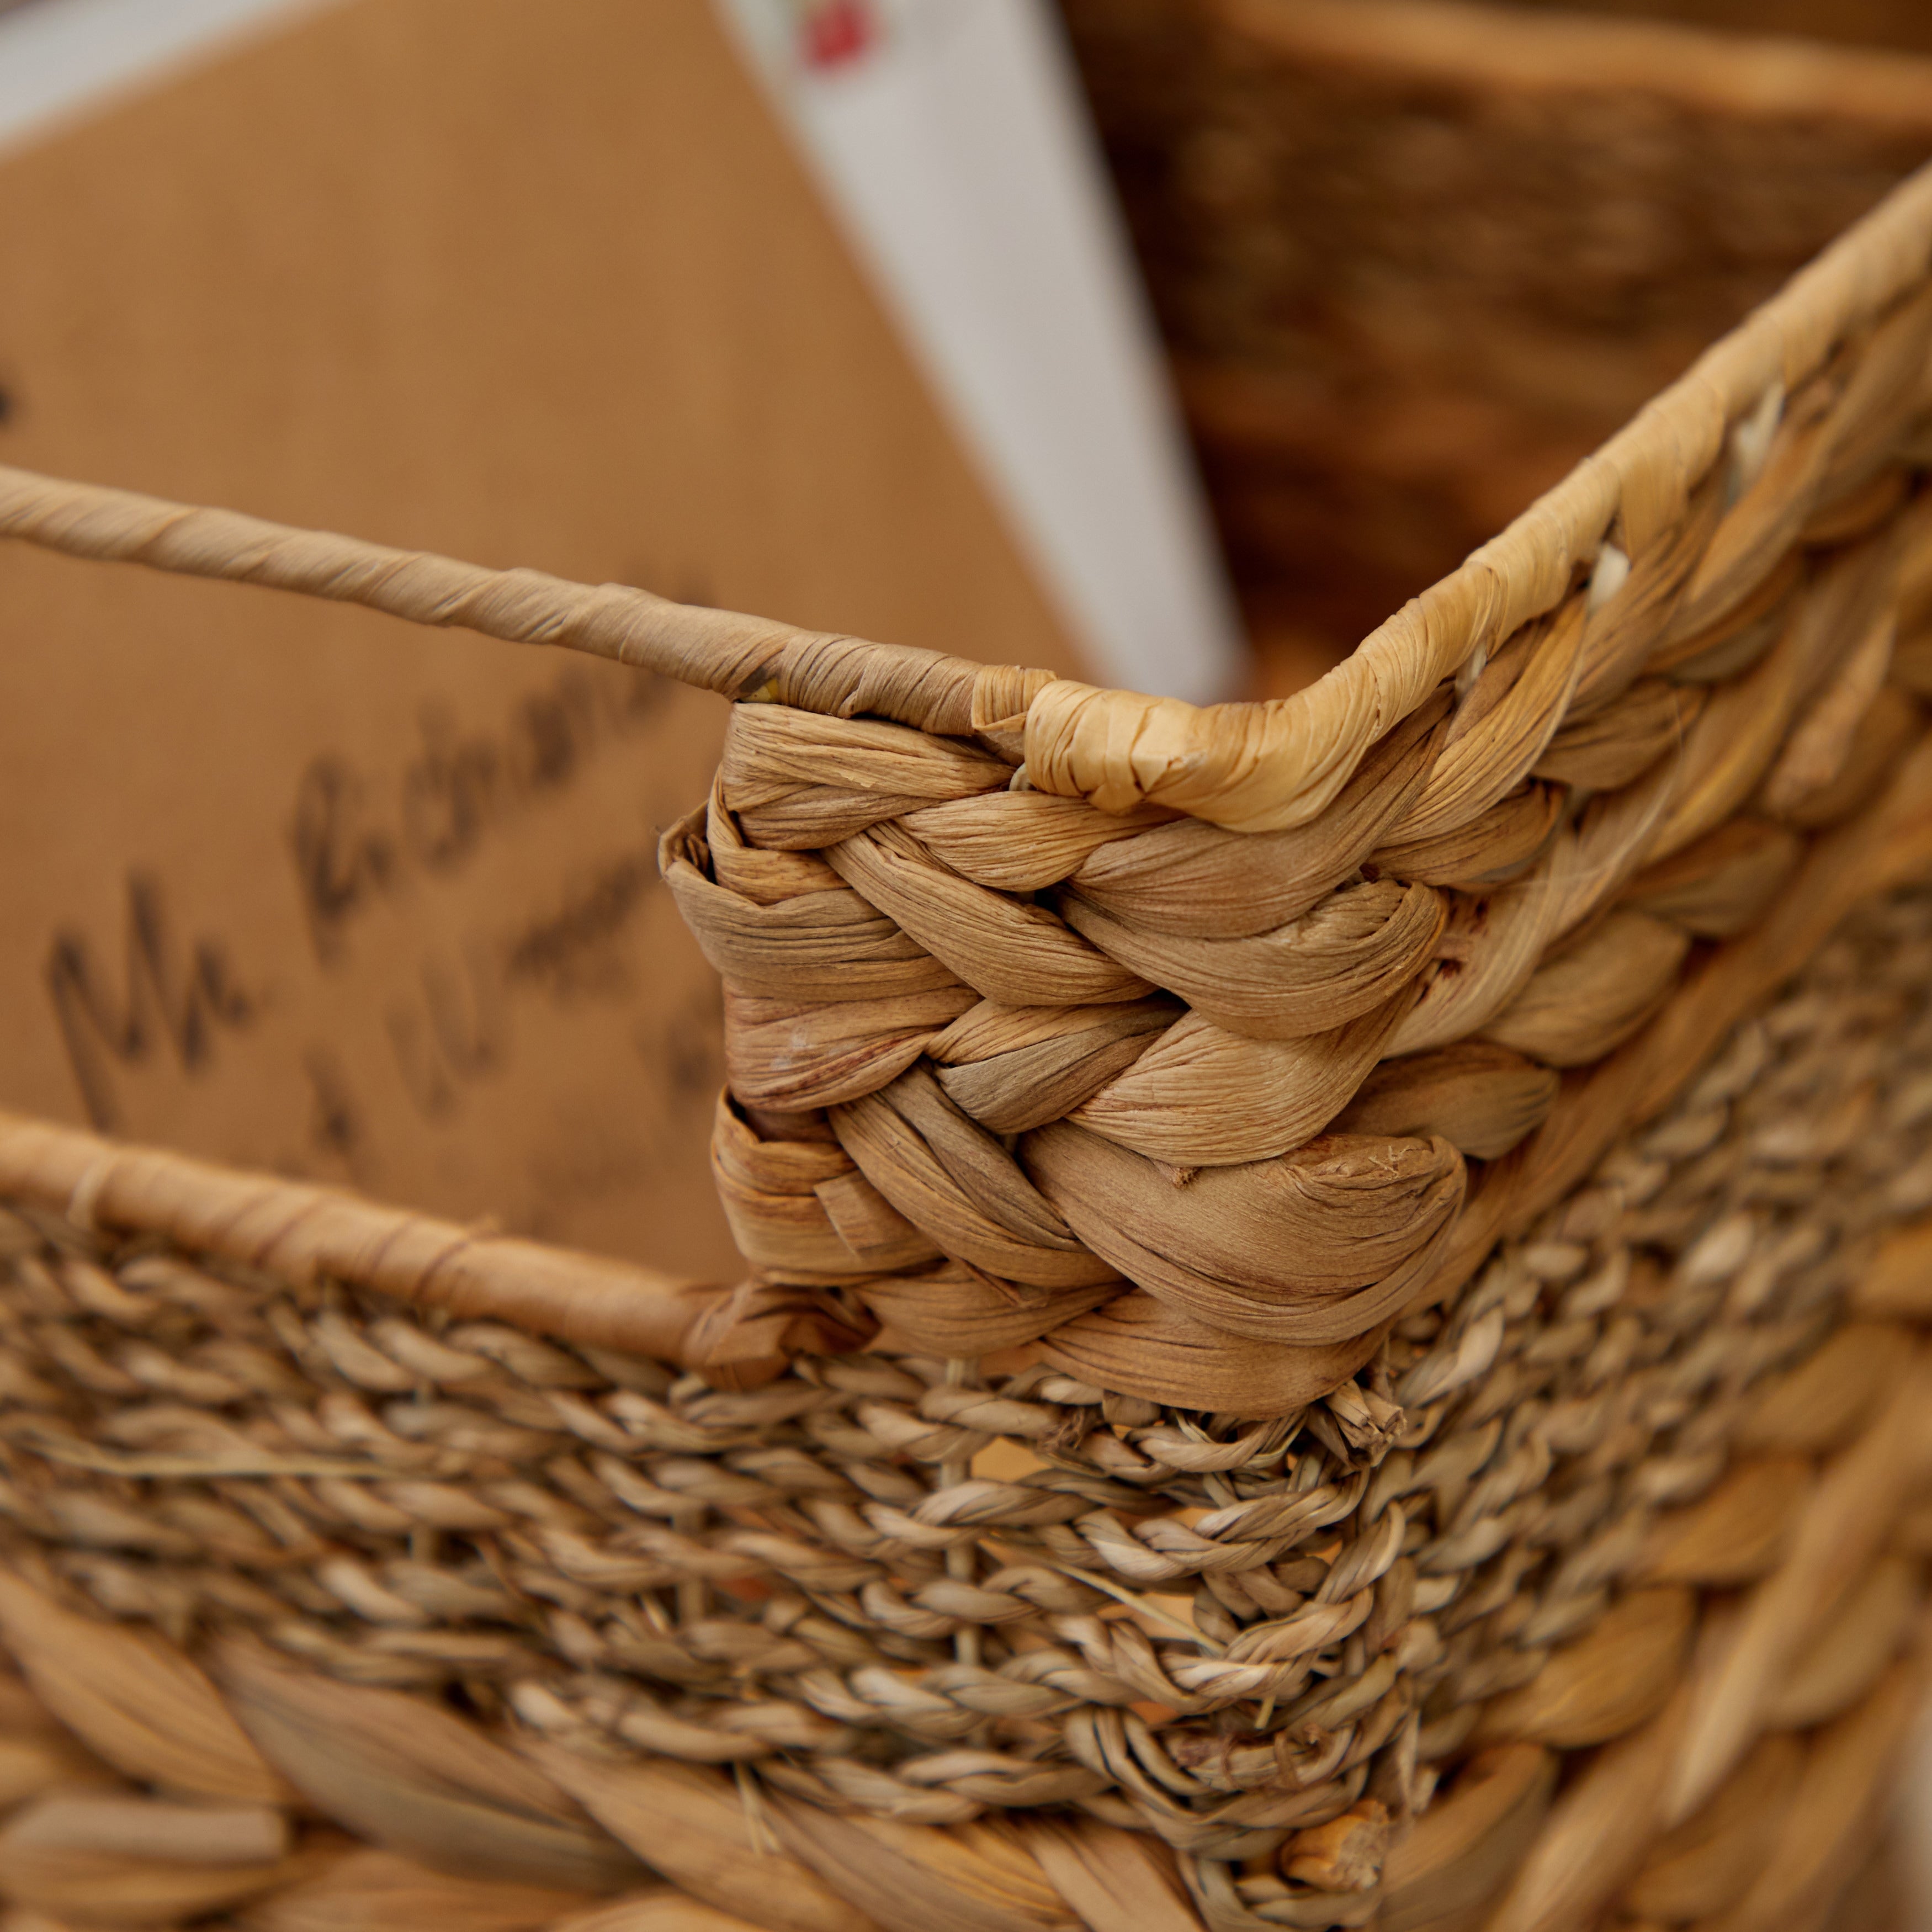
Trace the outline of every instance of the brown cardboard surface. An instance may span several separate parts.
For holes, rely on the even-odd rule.
[[[986,658],[1071,667],[1057,622],[701,0],[356,0],[0,161],[0,459],[498,563],[527,565]],[[704,1154],[718,1072],[716,991],[656,876],[655,830],[704,795],[722,706],[586,660],[412,628],[338,608],[0,548],[0,1102],[248,1163],[353,1182],[386,1197],[693,1271],[732,1267]]]

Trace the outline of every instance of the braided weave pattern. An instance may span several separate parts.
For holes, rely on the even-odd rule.
[[[1184,760],[1165,766],[1166,702],[1054,682],[1034,695],[1024,728],[950,737],[763,703],[736,706],[712,798],[664,839],[664,875],[726,988],[728,1096],[718,1116],[714,1163],[736,1234],[761,1281],[817,1288],[871,1310],[892,1345],[960,1359],[1030,1344],[1060,1372],[1152,1401],[1263,1418],[1292,1411],[1360,1368],[1404,1307],[1450,1293],[1525,1208],[1527,1150],[1621,1127],[1618,1096],[1580,1085],[1576,1070],[1626,1065],[1704,945],[1750,934],[1773,905],[1838,891],[1841,836],[1918,742],[1932,602],[1932,514],[1916,496],[1916,448],[1932,406],[1932,292],[1902,301],[1789,398],[1775,387],[1738,423],[1674,526],[1622,532],[1554,605],[1398,715],[1365,755],[1322,778],[1319,814],[1273,831],[1231,832],[1153,802],[1191,785]],[[1272,709],[1256,708],[1252,769],[1267,774]],[[1115,719],[1087,765],[1094,705]],[[1074,763],[1032,788],[1064,742]]]

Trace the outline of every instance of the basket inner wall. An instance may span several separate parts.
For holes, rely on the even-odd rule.
[[[1868,47],[1932,53],[1932,22],[1915,0],[1848,0],[1840,5],[1820,4],[1820,0],[1591,0],[1590,12],[1610,18],[1669,22],[1734,30],[1756,36],[1778,35]],[[1558,7],[1560,0],[1503,0],[1506,5],[1547,10]]]

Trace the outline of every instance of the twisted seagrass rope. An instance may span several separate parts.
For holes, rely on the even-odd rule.
[[[1753,1804],[1745,1852],[1780,1844],[1743,1924],[1777,1925],[1796,1878],[1828,1870],[1851,1825],[1809,1820],[1805,1778],[1874,1790],[1912,1705],[1892,1663],[1918,1612],[1928,1528],[1893,1533],[1932,1456],[1908,1324],[1932,1315],[1923,1233],[1872,1270],[1873,1240],[1932,1204],[1922,1122],[1932,1085],[1932,900],[1918,892],[1860,914],[1786,995],[1738,1031],[1669,1118],[1616,1150],[1454,1310],[1406,1322],[1372,1376],[1290,1423],[1220,1432],[1032,1371],[962,1388],[928,1362],[801,1364],[804,1380],[738,1396],[478,1322],[430,1328],[320,1285],[238,1273],[55,1220],[8,1225],[4,1508],[17,1563],[38,1542],[56,1576],[112,1613],[172,1630],[253,1628],[302,1664],[361,1684],[468,1686],[468,1699],[566,1747],[542,1766],[646,1858],[706,1898],[724,1880],[665,1848],[661,1820],[694,1788],[623,1764],[636,1756],[752,1766],[779,1793],[906,1820],[968,1820],[984,1806],[1065,1804],[1173,1842],[1210,1924],[1357,1923],[1377,1901],[1425,1900],[1471,1862],[1499,1886],[1515,1862],[1509,1826],[1548,1805],[1550,1751],[1625,1738],[1558,1807],[1503,1924],[1570,1923],[1650,1860],[1632,1898],[1648,1909],[1736,1894],[1738,1846],[1659,1837],[1734,1774]],[[152,1664],[0,1586],[0,1633],[67,1722],[137,1778],[270,1800],[286,1776],[353,1829],[437,1863],[451,1849],[392,1800],[398,1779],[452,1775],[392,1756],[420,1721],[268,1671],[230,1641],[214,1652],[230,1706],[278,1770],[189,1772],[116,1717]],[[972,1531],[1002,1568],[948,1580],[945,1464],[986,1454],[999,1431],[1034,1466],[980,1482]],[[533,1860],[555,1886],[636,1882],[578,1822],[573,1838],[514,1831],[483,1858]],[[792,1814],[786,1846],[862,1905],[873,1900],[807,1814]],[[230,1859],[197,1875],[203,1888],[322,1883],[300,1867]],[[1691,1643],[1696,1592],[1755,1589],[1718,1648]],[[1384,1810],[1429,1816],[1376,1894]],[[1488,1748],[1474,1785],[1428,1810],[1432,1767]],[[1203,1722],[1268,1684],[1275,1714],[1249,1733]],[[987,1632],[985,1666],[938,1660],[963,1618]],[[7,1868],[32,1904],[70,1904],[30,1856]],[[1284,1840],[1282,1878],[1228,1868]],[[1101,1862],[1144,1858],[1105,1832],[1085,1842]],[[1027,1744],[1057,1714],[1071,1754]],[[1181,1714],[1150,1731],[1138,1711],[1150,1697]],[[791,1930],[731,1894],[752,1923]]]
[[[0,1112],[0,1166],[14,1198],[64,1214],[79,1225],[141,1230],[290,1282],[342,1280],[455,1318],[506,1321],[578,1343],[700,1367],[723,1386],[768,1379],[792,1353],[836,1348],[859,1339],[829,1304],[804,1292],[746,1284],[733,1289],[675,1280],[638,1265],[507,1237],[370,1202],[343,1191],[266,1174],[246,1174],[169,1151],[116,1145],[88,1133]]]

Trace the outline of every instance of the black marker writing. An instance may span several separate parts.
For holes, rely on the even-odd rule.
[[[504,972],[509,983],[532,985],[561,1000],[583,993],[620,994],[632,990],[631,967],[618,945],[620,937],[658,879],[654,848],[621,854],[601,869],[556,913],[536,917],[507,937]]]
[[[299,890],[316,957],[328,966],[340,963],[346,933],[359,914],[380,896],[404,890],[413,875],[450,876],[460,872],[492,832],[569,788],[596,752],[649,723],[672,688],[665,680],[644,674],[599,676],[584,665],[570,665],[540,691],[524,695],[495,730],[463,730],[446,706],[431,703],[419,714],[420,748],[391,780],[378,780],[333,752],[312,758],[299,778],[289,835]]]
[[[44,974],[72,1072],[91,1122],[98,1130],[112,1130],[120,1120],[112,1069],[142,1066],[161,1051],[170,1051],[184,1072],[200,1072],[211,1063],[218,1028],[245,1029],[259,1012],[259,1001],[242,987],[222,943],[203,935],[180,950],[171,941],[160,882],[150,874],[137,871],[128,874],[125,990],[118,994],[106,986],[86,936],[70,928],[56,933]]]

